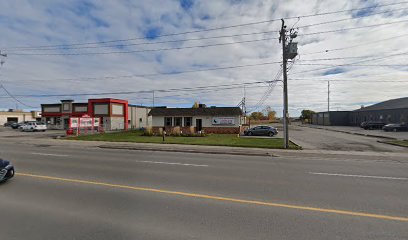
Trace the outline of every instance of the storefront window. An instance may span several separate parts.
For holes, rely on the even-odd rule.
[[[174,126],[182,126],[182,117],[175,117],[174,120]]]
[[[192,117],[184,117],[184,125],[185,127],[189,127],[192,126]]]
[[[165,117],[165,126],[172,126],[172,117]]]

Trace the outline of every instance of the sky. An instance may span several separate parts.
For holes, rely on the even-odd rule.
[[[266,81],[281,80],[282,47],[278,40],[282,17],[288,30],[292,28],[299,33],[293,41],[298,43],[298,54],[288,71],[289,113],[296,118],[304,108],[319,111],[327,111],[328,85],[326,80],[330,80],[330,110],[351,110],[386,100],[408,96],[408,49],[406,45],[408,38],[408,2],[369,0],[362,1],[312,0],[152,0],[14,0],[0,2],[0,51],[8,56],[1,59],[5,62],[0,69],[0,83],[9,93],[0,88],[0,109],[17,108],[37,111],[42,103],[57,103],[61,99],[73,99],[77,102],[85,101],[89,98],[111,97],[129,100],[129,103],[149,106],[153,104],[171,107],[190,107],[196,101],[212,106],[236,106],[245,97],[248,111],[259,111],[269,106],[276,111],[278,116],[282,116],[282,81],[271,83]],[[44,96],[40,95],[66,95],[62,96]]]

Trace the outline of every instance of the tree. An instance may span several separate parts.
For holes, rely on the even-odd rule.
[[[306,110],[302,110],[300,118],[303,122],[311,122],[312,116],[312,115],[316,113],[314,111],[305,109]]]
[[[268,120],[273,121],[277,120],[276,119],[276,111],[272,110],[268,111]]]
[[[199,108],[199,102],[196,101],[196,103],[195,101],[192,107],[193,108]]]
[[[265,118],[264,114],[261,112],[252,112],[250,116],[250,119],[255,120],[263,120],[261,119]]]

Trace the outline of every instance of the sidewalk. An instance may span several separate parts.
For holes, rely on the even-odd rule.
[[[406,159],[407,152],[378,152],[342,151],[320,150],[292,150],[276,149],[254,148],[231,147],[219,146],[190,145],[170,144],[137,143],[115,142],[89,141],[61,140],[63,139],[41,139],[41,143],[37,140],[33,139],[31,140],[25,140],[24,143],[34,145],[45,145],[69,148],[71,147],[76,148],[80,147],[83,148],[95,148],[127,150],[150,151],[177,152],[192,153],[215,154],[240,155],[243,156],[262,156],[269,157],[292,156],[303,157],[309,155],[330,156],[344,156],[387,157],[394,157]]]

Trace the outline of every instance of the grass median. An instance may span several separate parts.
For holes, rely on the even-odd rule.
[[[66,139],[73,140],[95,141],[116,142],[125,142],[146,143],[169,144],[203,145],[216,146],[244,147],[261,148],[279,149],[283,148],[283,139],[274,137],[268,138],[255,138],[239,137],[235,134],[213,134],[203,137],[182,137],[166,136],[164,142],[162,136],[143,136],[143,131],[125,131],[127,132],[103,133],[105,134],[86,135],[75,137],[70,137]],[[290,149],[301,149],[301,147],[291,142],[290,143]]]

